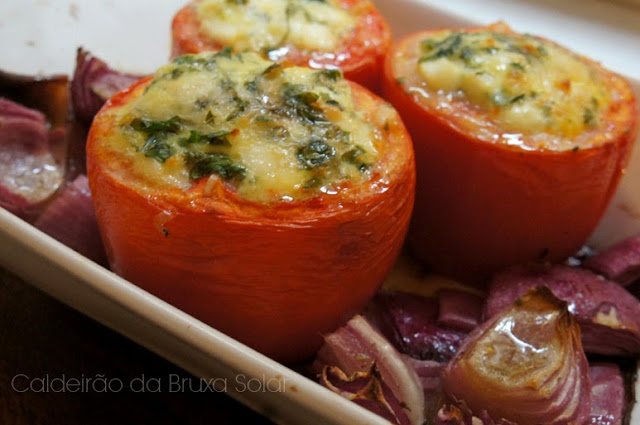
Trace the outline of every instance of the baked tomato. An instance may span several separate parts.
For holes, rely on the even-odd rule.
[[[93,121],[87,143],[88,177],[112,271],[233,337],[278,360],[288,362],[309,356],[320,346],[322,334],[334,329],[366,303],[386,277],[403,243],[413,204],[415,173],[411,140],[394,108],[362,87],[343,79],[339,72],[298,67],[285,68],[251,53],[237,54],[226,51],[180,57],[151,76],[110,99]]]
[[[322,1],[300,0],[272,0],[256,2],[216,0],[196,0],[179,10],[172,21],[172,56],[205,51],[216,51],[228,46],[237,51],[255,51],[274,61],[315,68],[340,68],[346,77],[376,91],[379,87],[384,57],[391,43],[391,31],[384,18],[369,0],[332,0]]]
[[[413,139],[417,166],[416,204],[408,241],[413,253],[439,273],[477,283],[497,269],[510,264],[539,259],[559,261],[572,254],[584,243],[598,222],[617,187],[637,132],[638,110],[628,82],[594,62],[545,39],[515,33],[502,23],[473,29],[426,31],[408,35],[391,48],[385,62],[384,93],[401,115]]]

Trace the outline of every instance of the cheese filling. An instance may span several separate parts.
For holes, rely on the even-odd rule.
[[[493,32],[462,32],[442,31],[423,41],[418,66],[418,73],[429,89],[456,99],[464,99],[489,113],[490,117],[507,131],[524,134],[544,132],[563,137],[570,138],[597,126],[610,101],[606,86],[600,82],[589,65],[567,51],[553,44],[528,35],[508,34]]]
[[[338,6],[334,0],[204,0],[196,5],[196,12],[203,32],[221,44],[234,47],[236,51],[252,51],[259,52],[275,50],[289,43],[301,49],[328,52],[337,48],[340,40],[355,28],[355,18]]]
[[[302,199],[316,195],[320,192],[335,193],[347,182],[356,184],[370,178],[372,166],[377,162],[380,137],[354,107],[349,86],[338,70],[315,70],[298,67],[285,68],[251,53],[231,54],[229,49],[222,52],[179,57],[156,73],[153,81],[140,96],[112,112],[118,125],[112,140],[113,149],[127,154],[132,172],[153,184],[164,184],[188,188],[201,178],[220,179],[234,186],[239,194],[246,199],[261,202]]]

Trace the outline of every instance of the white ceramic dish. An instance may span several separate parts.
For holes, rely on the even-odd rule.
[[[227,393],[278,423],[331,424],[385,424],[384,420],[332,393],[297,373],[226,336],[95,264],[0,208],[0,264],[56,298],[155,352],[200,377],[232,383],[241,375],[244,382],[254,379],[271,385],[251,392],[240,385],[226,385]],[[27,74],[41,73],[46,75],[72,72],[76,47],[83,46],[119,69],[141,73],[150,72],[167,60],[169,49],[169,24],[172,14],[185,2],[180,0],[4,0],[0,5],[0,69]],[[607,66],[633,79],[636,92],[640,96],[640,10],[617,3],[593,0],[573,0],[557,4],[549,0],[516,1],[494,0],[461,0],[445,2],[433,0],[376,0],[377,4],[392,24],[395,36],[421,29],[454,25],[483,24],[502,19],[518,30],[544,35],[602,62]],[[590,242],[601,248],[640,229],[640,179],[640,151],[638,147],[616,196]],[[640,425],[640,412],[635,410],[630,421]],[[401,277],[405,271],[399,266],[390,279]]]

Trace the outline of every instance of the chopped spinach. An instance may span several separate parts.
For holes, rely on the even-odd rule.
[[[529,62],[534,58],[540,58],[547,55],[547,51],[540,41],[533,38],[524,46],[516,36],[508,34],[494,33],[489,33],[488,36],[498,42],[498,45],[492,46],[483,45],[483,39],[487,34],[477,33],[453,32],[442,40],[425,39],[421,43],[421,47],[423,54],[419,61],[422,62],[434,60],[445,57],[453,57],[458,58],[464,62],[467,66],[475,66],[473,58],[478,54],[485,54],[492,55],[502,50],[507,51],[521,55]],[[517,69],[523,70],[522,65],[515,62],[510,65]]]
[[[227,140],[226,136],[230,134],[231,132],[227,130],[221,130],[216,132],[210,133],[202,133],[196,130],[191,130],[188,138],[182,138],[180,142],[183,146],[185,145],[197,143],[206,143],[212,145],[228,145],[229,141]]]
[[[454,33],[439,42],[423,44],[423,48],[427,45],[427,54],[420,58],[420,62],[433,60],[444,57],[452,56],[459,49],[464,39],[460,33]]]
[[[303,119],[309,123],[325,122],[325,117],[321,108],[316,105],[316,101],[320,98],[318,94],[310,91],[306,91],[304,87],[300,85],[288,83],[283,84],[282,97],[286,113],[295,115]]]
[[[336,82],[340,79],[342,78],[342,73],[339,69],[335,69],[332,68],[328,69],[324,69],[317,72],[317,77],[319,81],[327,81]]]
[[[187,70],[212,69],[219,58],[231,58],[232,51],[232,47],[226,47],[215,54],[203,55],[188,54],[175,58],[171,63],[178,66],[182,73]],[[176,72],[175,68],[172,72]]]
[[[234,179],[241,180],[243,179],[247,171],[245,167],[231,159],[228,155],[221,153],[186,152],[185,157],[186,164],[189,169],[189,178],[193,180],[199,179],[203,177],[215,174],[226,180],[230,180]]]
[[[473,60],[476,54],[475,50],[472,47],[468,46],[463,46],[460,52],[460,58],[469,66],[474,65]]]
[[[335,107],[342,111],[344,110],[344,109],[341,104],[337,101],[333,99],[328,99],[324,102],[328,105],[334,106]]]
[[[358,168],[361,173],[369,169],[370,165],[363,161],[361,158],[367,152],[360,146],[356,145],[356,147],[346,152],[342,155],[342,159],[347,162],[354,165]]]
[[[229,77],[221,79],[223,80],[220,83],[220,87],[227,92],[233,103],[235,107],[229,115],[224,119],[228,122],[236,118],[243,112],[244,112],[249,104],[245,99],[241,98],[236,88],[235,84]]]
[[[516,103],[524,99],[527,96],[523,93],[518,95],[517,95],[512,98],[511,99],[509,103],[512,104]]]
[[[508,95],[501,91],[496,91],[491,97],[492,102],[497,106],[504,106],[516,103],[524,99],[527,96],[523,93],[513,96]]]
[[[210,125],[213,125],[215,122],[215,115],[211,112],[213,111],[209,110],[206,115],[205,118],[205,122]]]
[[[274,63],[270,65],[263,71],[262,71],[261,75],[267,75],[273,72],[273,71],[280,70],[282,66],[280,63]]]
[[[255,79],[253,80],[245,81],[244,86],[248,91],[252,92],[256,92],[257,90],[257,83]]]
[[[233,99],[236,104],[236,109],[233,110],[224,120],[228,122],[238,117],[241,113],[245,111],[247,106],[248,106],[248,103],[242,99],[238,97],[237,97]]]
[[[129,125],[135,130],[149,134],[162,133],[177,133],[181,130],[182,126],[180,118],[175,116],[168,120],[162,121],[149,120],[142,118],[136,118],[131,121]]]
[[[218,52],[214,55],[216,58],[219,57],[230,59],[233,51],[233,48],[228,46]]]
[[[175,153],[174,148],[166,142],[166,138],[169,133],[178,133],[182,127],[181,121],[177,116],[170,119],[163,121],[150,120],[141,118],[136,118],[131,121],[129,126],[135,130],[147,134],[147,139],[140,150],[146,156],[163,163]]]
[[[322,139],[326,140],[335,141],[341,143],[349,143],[351,136],[349,132],[344,130],[336,124],[327,124],[325,125],[317,126],[319,135]]]
[[[313,177],[306,181],[304,185],[304,189],[311,189],[316,188],[322,185],[323,181],[323,177],[316,175],[313,176]]]
[[[586,125],[591,126],[595,126],[597,122],[596,121],[596,115],[595,111],[591,108],[584,108],[583,111],[583,123]]]
[[[152,158],[162,163],[163,163],[175,153],[174,148],[168,144],[164,139],[159,136],[151,135],[144,144],[141,149],[145,156]]]
[[[195,101],[195,104],[196,108],[203,110],[209,106],[210,106],[211,102],[211,100],[206,98],[200,98]]]
[[[305,146],[299,148],[297,152],[297,159],[304,169],[314,169],[329,162],[335,155],[335,149],[323,141],[318,139],[314,139]]]

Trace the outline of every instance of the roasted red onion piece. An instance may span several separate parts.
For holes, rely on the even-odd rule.
[[[331,367],[327,366],[323,368],[320,379],[321,384],[351,401],[381,416],[395,424],[404,425],[411,425],[406,411],[388,387],[382,380],[374,365],[370,371],[366,372],[357,372],[348,377],[340,368],[333,366]]]
[[[516,299],[535,287],[546,286],[559,298],[567,302],[569,310],[580,324],[584,349],[589,353],[612,355],[635,355],[640,353],[640,301],[618,284],[607,280],[586,269],[561,265],[532,264],[511,267],[495,275],[489,286],[489,293],[485,307],[485,318],[490,318],[513,303]]]
[[[485,410],[476,415],[472,412],[469,409],[464,403],[460,402],[458,406],[451,404],[445,404],[441,406],[436,415],[435,425],[519,425],[505,419],[496,420],[490,417]]]
[[[95,213],[86,176],[80,175],[71,183],[66,186],[60,195],[53,200],[34,223],[36,227],[78,252],[100,264],[106,264],[106,257],[95,217]]]
[[[610,280],[624,285],[628,285],[640,278],[640,235],[634,235],[587,259],[583,264],[584,267],[588,268]]]
[[[471,333],[456,355],[447,366],[443,374],[443,388],[452,401],[462,401],[473,413],[485,411],[495,422],[504,419],[521,425],[560,424],[582,424],[588,416],[591,408],[591,389],[588,376],[588,365],[580,340],[580,329],[567,309],[567,305],[558,299],[546,288],[538,288],[522,296],[510,307],[493,317]]]
[[[49,137],[46,120],[43,114],[6,99],[0,97],[0,205],[11,212],[28,221],[32,221],[38,214],[43,203],[51,197],[61,185],[63,180],[63,171],[51,153],[49,146]]]
[[[439,311],[437,322],[440,326],[465,332],[470,332],[480,323],[483,309],[484,301],[481,297],[466,291],[448,289],[438,291]]]
[[[436,421],[436,425],[471,425],[472,422],[470,416],[469,418],[465,416],[461,409],[453,405],[449,404],[441,407],[437,414]]]
[[[430,360],[419,360],[407,356],[405,360],[414,370],[418,376],[419,381],[423,389],[425,409],[425,417],[430,418],[435,418],[443,397],[441,381],[441,374],[446,364]]]
[[[370,304],[366,314],[378,328],[394,345],[399,351],[417,359],[444,362],[452,357],[466,336],[466,332],[446,328],[438,325],[439,302],[437,298],[421,296],[416,294],[398,291],[381,290]]]
[[[325,337],[325,342],[318,352],[313,368],[320,373],[328,366],[334,366],[338,368],[348,377],[358,373],[370,373],[375,366],[383,383],[389,388],[395,399],[399,401],[410,423],[417,425],[422,424],[424,420],[424,403],[423,390],[415,371],[406,363],[405,359],[362,315],[356,315],[343,327]]]
[[[87,123],[92,121],[94,116],[102,106],[108,98],[117,92],[128,87],[141,77],[116,71],[112,69],[103,61],[93,56],[87,51],[79,47],[76,57],[76,66],[71,83],[71,94],[73,113],[79,119]]]
[[[616,364],[606,363],[598,363],[590,365],[590,378],[592,389],[592,402],[591,411],[588,424],[593,425],[621,425],[623,421],[625,402],[625,396],[624,381],[620,369]]]

